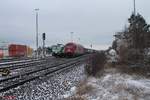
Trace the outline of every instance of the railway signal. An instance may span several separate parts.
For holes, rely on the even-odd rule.
[[[46,34],[44,33],[42,35],[44,41],[46,38]]]

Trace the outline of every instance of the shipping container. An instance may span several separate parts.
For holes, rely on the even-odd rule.
[[[31,57],[33,53],[33,49],[28,46],[27,47],[27,57]]]
[[[7,58],[12,57],[10,58],[19,57],[32,57],[33,51],[33,49],[28,46],[24,45],[14,44],[4,44],[0,43],[0,58]]]
[[[23,57],[27,55],[27,46],[23,45],[22,45],[13,44],[9,45],[9,56],[12,57]]]
[[[6,42],[0,42],[0,48],[1,52],[0,50],[1,54],[0,53],[1,57],[0,58],[7,58],[9,56],[8,49],[8,45],[10,45]]]
[[[9,54],[8,49],[4,49],[3,52],[4,58],[10,57],[9,56]]]
[[[4,55],[3,52],[3,50],[0,50],[0,59],[2,59]]]

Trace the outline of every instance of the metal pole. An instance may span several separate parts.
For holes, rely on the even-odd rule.
[[[71,42],[73,42],[73,33],[75,32],[70,32],[71,34]]]
[[[90,46],[92,50],[92,43]]]
[[[43,46],[43,51],[42,49],[43,53],[43,57],[47,56],[46,55],[45,50],[45,44],[46,34],[44,33],[42,34]]]
[[[45,40],[43,38],[43,57],[45,57]]]
[[[39,9],[35,9],[36,13],[36,48],[37,52],[36,50],[36,55],[38,58],[39,53],[38,55],[38,13]]]
[[[79,43],[80,45],[80,38],[78,38]]]
[[[135,0],[134,1],[134,15],[136,15],[136,4]]]

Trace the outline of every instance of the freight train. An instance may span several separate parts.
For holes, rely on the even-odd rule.
[[[52,48],[52,56],[59,57],[74,57],[82,55],[89,53],[98,52],[95,50],[86,48],[79,44],[73,43],[74,42],[71,42],[67,43],[67,44],[63,46],[64,45],[59,46],[61,45],[54,45]]]
[[[11,44],[9,45],[4,48],[0,48],[0,56],[1,60],[3,58],[9,58],[24,57],[31,57],[33,52],[33,49],[28,46],[24,45],[15,44]]]

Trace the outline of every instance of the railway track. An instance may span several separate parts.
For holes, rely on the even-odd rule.
[[[47,63],[39,65],[37,69],[29,70],[31,71],[26,71],[23,73],[22,73],[15,75],[11,76],[1,79],[0,80],[0,93],[3,92],[8,91],[10,89],[14,88],[23,84],[34,80],[44,76],[46,75],[50,75],[63,70],[73,67],[75,65],[80,63],[86,59],[87,55],[79,57],[76,58],[70,59],[64,61],[53,63],[49,64],[51,63]]]
[[[53,59],[53,57],[46,57],[48,58],[40,59],[35,58],[33,59],[23,60],[10,62],[0,63],[0,69],[4,69],[3,68],[11,70],[22,68],[23,68],[34,65],[35,64],[50,60],[51,59]]]
[[[38,58],[30,57],[19,57],[17,58],[12,58],[0,59],[0,63],[4,63],[13,62],[17,61],[16,62],[25,60],[29,60],[33,59],[33,60]],[[46,57],[50,57],[52,56],[48,56]]]
[[[23,58],[25,59],[21,58],[19,59],[18,57],[18,60],[12,60],[14,59],[7,61],[1,61],[0,59],[0,66],[13,64],[17,63],[21,63],[31,61],[42,59],[44,58]],[[45,57],[47,58],[51,58],[53,56],[48,56],[50,57]]]
[[[12,58],[0,59],[0,63],[5,63],[12,62],[25,60],[35,59],[37,58],[29,57],[20,57],[16,58]]]
[[[41,69],[45,67],[46,66],[52,65],[53,63],[53,65],[59,63],[66,61],[68,60],[66,59],[60,59],[56,58],[53,58],[49,59],[35,63],[35,61],[33,65],[33,63],[31,64],[29,64],[22,66],[17,67],[17,69],[13,70],[10,71],[13,73],[15,72],[15,74],[17,70],[17,74],[21,75],[20,74],[22,73],[27,72],[32,72],[34,70]]]

